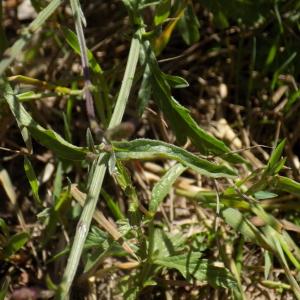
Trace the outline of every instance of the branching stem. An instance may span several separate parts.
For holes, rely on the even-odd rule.
[[[82,214],[78,223],[73,244],[71,250],[68,260],[67,266],[65,270],[60,290],[56,299],[68,299],[71,285],[75,276],[82,252],[83,248],[90,226],[93,214],[98,200],[106,170],[106,166],[103,162],[103,158],[107,153],[100,155],[97,161],[96,167],[93,174],[86,201]],[[113,128],[121,123],[125,110],[137,65],[139,54],[141,33],[141,29],[138,29],[133,36],[131,43],[127,64],[120,90],[112,117],[108,128]]]

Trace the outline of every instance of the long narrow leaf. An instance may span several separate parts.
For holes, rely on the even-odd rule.
[[[32,193],[35,200],[38,204],[41,204],[41,200],[39,196],[38,189],[39,191],[39,184],[35,174],[35,172],[30,161],[26,156],[24,159],[24,169],[28,180],[31,187]]]
[[[295,195],[300,196],[300,183],[295,181],[294,180],[287,177],[277,175],[273,180],[275,189],[279,191],[284,191]]]
[[[37,141],[42,145],[56,153],[58,157],[68,160],[83,160],[86,156],[87,150],[73,145],[69,143],[53,130],[46,129],[36,123],[17,98],[13,93],[12,89],[7,82],[2,85],[4,97],[8,104],[14,116],[18,122],[20,129],[27,128],[33,138]]]
[[[219,177],[236,177],[236,172],[232,169],[223,165],[219,165],[212,163],[207,160],[202,159],[191,153],[181,148],[161,141],[145,139],[139,139],[128,142],[113,142],[117,158],[121,160],[140,159],[172,159],[177,161],[197,172],[203,175],[216,178]]]
[[[244,159],[238,155],[230,152],[232,151],[221,141],[209,134],[201,128],[198,125],[191,116],[188,110],[177,102],[171,95],[170,88],[162,73],[159,69],[155,56],[148,41],[144,41],[143,45],[144,57],[146,57],[152,76],[151,80],[152,84],[153,97],[156,103],[163,112],[175,133],[177,138],[180,143],[184,143],[187,137],[189,137],[195,147],[204,154],[208,154],[221,155],[223,159],[233,163],[245,163]]]
[[[153,188],[151,195],[151,199],[149,204],[149,208],[150,212],[155,213],[163,200],[167,195],[169,192],[171,187],[176,180],[187,168],[181,164],[176,164],[166,172],[166,174],[157,182]]]

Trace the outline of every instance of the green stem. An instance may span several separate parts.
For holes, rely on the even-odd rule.
[[[143,29],[138,29],[133,36],[130,49],[128,60],[126,67],[125,72],[120,90],[117,100],[115,108],[110,122],[108,128],[109,129],[113,128],[117,126],[121,123],[123,115],[125,111],[126,106],[133,80],[138,60],[139,56],[140,45],[140,41]]]
[[[84,245],[90,226],[93,214],[98,200],[106,170],[106,166],[103,162],[104,153],[98,159],[96,167],[92,177],[91,184],[89,188],[86,202],[84,206],[82,214],[78,223],[73,244],[71,250],[68,260],[67,266],[65,270],[62,283],[56,299],[68,299],[69,291],[77,270]],[[125,111],[126,106],[133,80],[133,79],[137,65],[139,54],[141,33],[141,29],[138,29],[133,36],[131,43],[130,50],[125,72],[115,108],[108,128],[112,128],[120,124]]]

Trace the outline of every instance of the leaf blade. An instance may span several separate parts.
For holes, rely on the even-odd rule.
[[[31,163],[29,159],[25,156],[24,159],[24,167],[25,173],[29,182],[32,192],[33,196],[35,200],[38,204],[41,204],[41,199],[40,199],[38,191],[39,191],[39,184],[35,173]]]
[[[153,95],[153,99],[169,121],[170,125],[174,132],[179,143],[185,143],[188,136],[189,137],[194,146],[203,154],[207,154],[222,155],[223,159],[233,163],[245,163],[245,160],[240,156],[231,152],[230,148],[226,146],[224,142],[214,137],[201,128],[192,117],[189,112],[189,110],[184,107],[172,97],[170,87],[163,74],[160,70],[156,59],[149,42],[144,40],[142,49],[144,58],[145,56],[152,76],[151,77],[151,82]]]
[[[188,168],[180,164],[176,164],[166,172],[162,178],[155,184],[152,190],[151,197],[149,205],[149,210],[153,215],[156,212],[159,206],[167,195],[168,194],[171,187],[179,176]]]
[[[56,153],[58,157],[68,160],[81,160],[85,159],[87,151],[86,149],[76,146],[70,143],[65,140],[58,134],[54,131],[49,129],[45,129],[37,123],[35,121],[26,110],[23,106],[18,100],[7,81],[3,86],[3,91],[4,97],[18,123],[20,130],[27,129],[30,133],[34,139],[42,145]]]
[[[236,177],[236,172],[232,169],[223,165],[218,165],[210,162],[206,160],[202,159],[191,153],[177,146],[166,143],[161,141],[146,139],[137,139],[129,142],[113,142],[114,150],[116,154],[117,159],[123,160],[146,159],[170,159],[175,160],[190,168],[200,174],[206,176],[215,178],[222,177]]]

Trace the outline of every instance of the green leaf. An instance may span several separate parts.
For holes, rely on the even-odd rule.
[[[300,299],[300,288],[297,282],[292,273],[289,265],[286,259],[284,251],[285,252],[286,252],[283,248],[285,243],[284,239],[280,233],[269,226],[265,226],[263,229],[264,232],[267,237],[270,244],[273,248],[273,252],[275,252],[279,261],[285,272],[287,278],[292,287],[297,299]],[[296,259],[296,268],[299,269],[299,263]]]
[[[297,90],[297,91],[290,94],[288,98],[288,100],[284,107],[284,112],[285,114],[289,114],[293,106],[299,101],[300,97],[300,90]]]
[[[268,54],[266,61],[266,66],[270,66],[273,62],[278,52],[279,46],[279,36],[271,46],[269,51]]]
[[[228,209],[221,210],[221,215],[224,219],[226,223],[230,225],[235,231],[239,232],[248,240],[249,240],[254,243],[259,245],[268,250],[273,250],[272,247],[265,236],[246,218],[236,209],[230,208],[226,208]]]
[[[28,180],[31,187],[32,193],[34,198],[37,203],[41,204],[41,200],[39,196],[38,189],[39,191],[39,184],[35,173],[31,163],[29,159],[25,156],[24,159],[24,169]]]
[[[251,209],[264,223],[269,225],[279,232],[282,230],[282,224],[271,214],[266,213],[264,209],[259,205],[257,203],[253,203],[251,206]]]
[[[6,258],[10,257],[12,255],[19,250],[26,244],[29,239],[29,237],[28,233],[24,232],[22,232],[14,235],[9,239],[3,250],[3,253]]]
[[[235,288],[236,286],[236,281],[227,269],[221,267],[217,267],[211,264],[205,259],[200,259],[201,254],[197,253],[190,253],[186,255],[186,254],[168,257],[158,258],[154,260],[154,264],[173,269],[177,269],[186,279],[194,278],[200,281],[208,281],[208,283],[214,287]]]
[[[222,10],[220,10],[215,13],[214,12],[213,18],[213,22],[214,20],[215,25],[221,29],[225,29],[229,27],[230,25],[229,21],[225,14],[224,14]]]
[[[62,163],[60,160],[57,165],[55,177],[53,187],[53,195],[55,200],[55,204],[57,204],[61,195],[62,188],[63,174],[63,170]]]
[[[126,193],[128,193],[131,188],[133,188],[133,186],[131,178],[129,173],[125,166],[119,161],[117,163],[117,168],[118,172],[115,173],[115,177],[122,190]]]
[[[166,173],[154,186],[151,195],[151,197],[149,205],[149,211],[154,214],[157,210],[159,206],[169,192],[173,184],[176,180],[187,168],[181,164],[176,164],[166,172]]]
[[[228,224],[232,227],[237,231],[242,233],[245,238],[253,242],[255,242],[256,238],[255,234],[252,229],[249,225],[247,221],[240,212],[236,209],[230,208],[228,208],[221,211],[221,214],[227,224]]]
[[[221,141],[209,134],[201,128],[198,125],[191,116],[188,110],[177,102],[171,95],[170,87],[163,74],[159,69],[155,56],[148,41],[144,41],[143,46],[144,57],[147,57],[148,64],[152,75],[151,79],[153,95],[154,100],[165,116],[168,120],[174,132],[179,143],[185,143],[188,136],[189,137],[194,146],[203,154],[208,154],[221,155],[223,159],[233,163],[245,163],[245,160],[237,154],[231,153],[231,150]]]
[[[96,153],[94,152],[96,152],[95,147],[94,140],[91,132],[89,128],[87,128],[86,135],[86,143],[89,149],[89,151]]]
[[[274,182],[274,187],[279,191],[284,191],[295,195],[300,196],[300,183],[293,180],[289,178],[277,175],[274,179],[273,184]]]
[[[86,156],[87,150],[73,145],[69,143],[53,130],[47,129],[44,128],[34,121],[33,119],[18,100],[14,94],[9,84],[6,82],[3,87],[4,97],[8,104],[13,114],[16,119],[21,130],[25,128],[29,131],[33,138],[42,145],[56,153],[57,156],[63,159],[70,160],[83,160]]]
[[[5,219],[0,218],[0,228],[3,233],[7,238],[9,234],[9,230],[7,225],[5,221],[3,220]]]
[[[296,57],[298,53],[296,51],[292,53],[283,63],[276,71],[273,76],[272,82],[271,85],[271,89],[273,90],[277,84],[279,75],[289,66]]]
[[[264,263],[265,261],[264,268],[264,278],[266,281],[269,277],[270,272],[273,267],[273,258],[272,254],[268,251],[264,251]]]
[[[16,95],[19,101],[23,102],[28,101],[35,100],[33,99],[41,98],[42,93],[37,93],[33,91],[27,91],[25,92],[24,92],[20,94]]]
[[[88,235],[86,240],[85,245],[86,248],[91,248],[96,247],[103,248],[105,251],[109,246],[108,240],[109,242],[108,234],[100,229],[100,228],[93,226],[92,226],[90,231]]]
[[[161,257],[154,259],[153,263],[156,264],[172,269],[176,269],[186,278],[196,277],[195,274],[200,268],[200,272],[197,277],[201,279],[198,280],[206,280],[206,276],[201,273],[201,270],[203,270],[203,268],[207,268],[207,263],[206,259],[205,261],[200,260],[201,254],[199,253],[189,253],[188,255],[186,254],[179,255],[175,256]]]
[[[172,89],[173,88],[185,88],[189,86],[189,83],[183,78],[179,76],[170,75],[168,74],[162,73],[162,75],[166,80]]]
[[[254,197],[259,200],[274,198],[278,196],[277,194],[267,191],[259,191],[255,193],[254,192]]]
[[[129,205],[129,209],[128,209],[135,221],[139,220],[140,216],[139,207],[139,203],[137,194],[135,188],[132,183],[131,177],[123,163],[119,161],[116,161],[116,166],[117,170],[118,171],[113,174],[114,178],[115,178],[127,197],[128,197],[130,201]]]
[[[170,13],[171,5],[171,1],[169,0],[160,0],[159,4],[156,7],[155,12],[154,23],[156,26],[159,25],[165,21],[168,17]]]
[[[206,160],[202,159],[195,155],[181,148],[161,141],[145,139],[138,139],[128,142],[114,142],[113,144],[117,159],[124,160],[141,159],[141,160],[164,159],[171,159],[175,160],[179,162],[185,166],[190,168],[200,174],[210,177],[218,178],[219,177],[236,177],[236,172],[232,169],[223,165],[218,165],[210,162]]]
[[[101,195],[105,200],[110,210],[114,216],[116,220],[119,220],[124,218],[124,216],[117,202],[113,200],[113,199],[103,188],[101,191]]]
[[[229,271],[225,268],[215,266],[211,264],[208,264],[207,269],[207,277],[208,283],[212,286],[216,288],[218,287],[236,289],[237,287],[237,283],[235,279]]]
[[[154,257],[158,258],[165,257],[169,257],[178,253],[178,251],[182,251],[184,248],[186,244],[186,240],[187,238],[181,233],[174,234],[166,232],[161,229],[157,228],[155,228],[153,232],[153,250],[151,254]]]
[[[200,24],[196,15],[195,14],[193,7],[190,3],[186,8],[184,12],[184,14],[180,19],[178,23],[178,28],[181,34],[183,39],[187,45],[190,45],[197,42],[200,38],[200,34],[199,30]]]
[[[282,153],[283,152],[286,140],[284,139],[283,141],[279,143],[279,144],[272,153],[267,165],[266,172],[273,175],[276,171],[277,170],[279,165],[281,166],[280,160]]]

